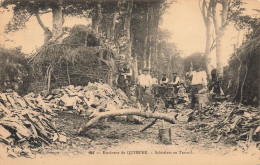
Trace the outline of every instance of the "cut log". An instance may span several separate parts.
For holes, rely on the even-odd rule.
[[[154,119],[153,121],[149,123],[144,127],[140,130],[140,132],[144,132],[145,130],[149,128],[156,123],[157,119]]]
[[[255,129],[254,128],[250,128],[248,140],[248,143],[251,143],[253,135]]]
[[[9,95],[7,95],[7,99],[8,99],[13,108],[17,110],[17,107],[13,98]]]
[[[8,109],[0,102],[0,109],[1,109],[7,113],[8,114],[12,112]]]
[[[231,130],[232,129],[235,129],[236,126],[239,122],[242,117],[240,116],[236,116],[232,125],[230,125]]]
[[[3,101],[7,102],[8,101],[6,95],[4,93],[0,93],[0,97]]]
[[[52,113],[52,110],[49,106],[48,108],[48,104],[47,106],[40,95],[38,95],[37,99],[36,97],[36,101],[37,101],[39,106],[45,111],[43,112],[47,112]]]
[[[25,97],[24,98],[24,99],[29,106],[30,107],[34,109],[36,109],[35,105],[32,103],[31,102],[29,98]]]
[[[85,125],[79,129],[78,133],[80,134],[89,130],[93,124],[97,122],[101,119],[114,116],[131,115],[141,116],[144,117],[149,118],[162,119],[170,123],[174,124],[175,122],[174,116],[169,116],[171,115],[167,114],[156,112],[153,113],[148,111],[144,112],[143,110],[137,109],[122,109],[118,110],[110,111],[100,113],[96,113],[93,115],[92,116],[93,118]]]
[[[78,95],[70,90],[71,89],[66,88],[65,87],[65,91],[70,95],[68,96],[75,96]]]

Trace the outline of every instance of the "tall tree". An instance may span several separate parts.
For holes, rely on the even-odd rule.
[[[45,42],[52,38],[61,43],[62,38],[64,18],[64,15],[71,15],[75,16],[84,15],[90,16],[90,12],[93,7],[93,2],[86,0],[79,0],[75,1],[65,0],[33,0],[29,1],[21,0],[4,0],[0,3],[0,7],[6,8],[10,6],[13,10],[14,14],[12,20],[8,24],[6,28],[6,32],[15,31],[25,27],[25,23],[29,20],[31,16],[35,16],[40,26],[43,30],[45,35]],[[52,12],[52,30],[45,25],[41,19],[41,15],[46,14]]]
[[[100,21],[101,23],[102,17],[102,10],[100,1],[97,1],[96,5],[94,9],[94,13],[92,17],[92,28],[95,34],[96,32],[96,35],[99,31]]]
[[[52,15],[52,25],[53,27],[52,32],[52,36],[55,40],[57,37],[57,41],[60,42],[62,41],[62,37],[61,36],[63,32],[63,22],[64,22],[63,18],[62,7],[61,9],[62,2],[60,1],[56,3],[51,3]]]
[[[211,27],[212,23],[211,12],[213,4],[213,0],[208,0],[210,1],[204,0],[200,0],[200,4],[199,2],[201,12],[203,17],[204,25],[205,23],[206,33],[205,32],[206,37],[205,50],[204,55],[206,62],[206,68],[207,76],[210,80],[211,78],[211,68],[210,63],[211,59],[210,55],[214,41],[214,39],[212,43],[211,34]]]
[[[63,32],[62,27],[64,20],[63,21],[62,6],[62,1],[55,1],[49,0],[45,1],[37,0],[30,1],[16,0],[4,0],[0,5],[4,7],[11,6],[13,7],[14,14],[13,19],[9,23],[7,27],[7,32],[20,29],[24,26],[25,22],[29,20],[30,19],[24,19],[21,17],[27,16],[27,18],[29,18],[34,15],[36,18],[39,24],[44,31],[45,37],[45,41],[46,43],[49,39],[54,38],[56,41],[61,42],[62,36],[61,38],[62,32]],[[45,14],[51,12],[52,12],[52,31],[47,27],[44,24],[40,17],[41,14]],[[19,24],[15,21],[20,20]]]
[[[211,13],[213,21],[215,33],[216,43],[216,56],[217,76],[219,77],[223,77],[223,59],[225,59],[225,54],[223,50],[223,39],[227,25],[231,22],[233,18],[240,14],[241,14],[242,8],[240,8],[242,2],[239,0],[221,0],[223,1],[216,0],[212,0],[211,5]],[[218,7],[222,8],[221,9],[218,13],[217,11]]]
[[[132,49],[131,34],[130,30],[131,22],[132,12],[133,4],[133,0],[129,0],[127,3],[127,7],[126,14],[124,20],[124,30],[127,42],[126,49],[126,60],[129,60],[132,54]]]

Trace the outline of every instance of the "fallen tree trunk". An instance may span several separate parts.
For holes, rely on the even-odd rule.
[[[160,113],[156,112],[152,113],[151,111],[145,111],[138,109],[119,109],[121,110],[116,110],[112,111],[97,113],[92,115],[93,118],[85,125],[79,129],[78,133],[80,134],[89,130],[93,124],[97,122],[101,119],[109,117],[117,116],[130,115],[143,116],[141,117],[149,118],[162,119],[170,123],[174,124],[175,122],[174,116],[170,116],[169,114]]]

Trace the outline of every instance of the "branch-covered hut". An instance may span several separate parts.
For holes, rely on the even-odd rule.
[[[107,45],[104,41],[100,35],[94,33],[91,29],[86,26],[82,25],[78,25],[73,27],[70,31],[69,35],[63,39],[62,43],[46,43],[32,58],[31,62],[35,80],[39,84],[33,85],[34,91],[40,91],[44,89],[50,90],[49,89],[67,85],[71,84],[76,85],[86,85],[90,82],[103,82],[111,84],[116,74],[115,60],[116,52]]]

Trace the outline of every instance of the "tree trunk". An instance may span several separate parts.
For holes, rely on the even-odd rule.
[[[93,17],[92,18],[92,28],[94,32],[95,33],[97,34],[99,30],[98,31],[100,23],[102,19],[102,14],[101,12],[102,8],[101,10],[101,5],[102,4],[98,3],[95,9],[95,13]]]
[[[245,73],[243,81],[241,87],[240,95],[240,99],[239,103],[241,104],[243,100],[243,95],[244,87],[248,72],[248,61],[246,61],[245,69]]]
[[[133,1],[133,0],[127,2],[127,11],[124,22],[124,27],[125,35],[127,40],[126,51],[126,61],[129,61],[132,53],[132,49],[131,36],[131,30],[130,28],[132,15]]]
[[[148,48],[149,46],[148,53],[148,63],[147,68],[148,66],[149,71],[151,71],[151,67],[152,53],[151,48],[152,50],[152,43],[151,45],[152,41],[152,36],[150,32],[148,38],[149,43],[148,46],[149,44]]]
[[[211,80],[211,68],[210,64],[211,58],[210,59],[211,45],[211,37],[210,39],[211,33],[211,16],[210,11],[211,13],[212,5],[213,1],[211,0],[207,3],[207,1],[205,0],[203,0],[201,5],[200,7],[204,22],[206,30],[206,45],[204,54],[206,66],[206,71],[208,79]]]
[[[44,31],[44,43],[48,42],[52,37],[52,33],[49,29],[49,28],[44,25],[41,19],[38,11],[35,13],[36,17],[36,18],[39,24],[42,28]]]
[[[63,16],[61,7],[58,4],[52,7],[53,21],[53,25],[52,34],[53,38],[55,38],[59,37],[57,40],[58,44],[59,43],[62,41],[62,37],[60,37],[58,36],[62,36],[63,31],[62,27],[63,29]]]
[[[147,47],[148,35],[149,34],[145,35],[144,40],[143,53],[143,67],[146,68],[148,67],[147,62],[148,58],[147,60]]]
[[[138,82],[137,81],[138,73],[138,57],[136,53],[134,56],[133,66],[134,65],[133,69],[133,73],[134,83]]]
[[[169,78],[172,72],[172,56],[170,55],[168,63],[167,78],[168,76]]]
[[[93,124],[97,122],[101,119],[110,117],[115,116],[116,116],[135,115],[145,117],[147,118],[162,119],[173,124],[175,123],[175,121],[174,116],[171,116],[167,114],[156,112],[153,113],[149,111],[145,111],[138,109],[122,109],[118,110],[104,112],[101,112],[91,116],[95,118],[93,118],[87,122],[87,124],[81,127],[78,131],[79,134],[83,133],[89,130]]]
[[[114,11],[113,13],[111,27],[111,29],[110,36],[111,34],[110,38],[112,42],[114,39],[115,32],[115,28],[117,16],[116,12],[118,11]]]
[[[112,25],[111,27],[112,19],[111,21],[110,17],[108,13],[107,16],[106,15],[104,22],[105,20],[106,25],[105,29],[106,27],[106,37],[108,41],[111,41],[111,29]]]
[[[216,63],[217,77],[223,77],[223,57],[224,59],[223,50],[223,31],[219,31],[216,36]]]
[[[223,39],[225,28],[227,24],[227,18],[229,7],[228,9],[229,0],[224,0],[220,1],[216,0],[212,0],[212,15],[214,26],[216,37],[216,61],[217,69],[216,67],[217,73],[217,77],[223,77],[223,61],[224,57],[223,53]],[[220,20],[221,25],[219,27],[219,23],[217,19],[216,9],[217,7],[217,3],[221,3],[222,9],[220,14],[221,16],[221,22]]]
[[[206,61],[206,71],[208,79],[211,80],[211,71],[210,60],[211,62],[210,53],[210,41],[211,43],[210,35],[210,31],[211,23],[210,21],[206,23],[206,45],[205,52],[204,56]]]
[[[240,78],[242,65],[242,61],[239,56],[238,54],[239,42],[240,31],[238,31],[237,40],[237,42],[235,46],[235,50],[234,53],[239,63],[237,78],[237,87],[234,95],[233,98],[234,100],[237,96],[238,97],[239,88],[240,84]]]
[[[153,67],[154,65],[154,70],[158,71],[157,67],[158,68],[159,68],[158,63],[158,36],[159,20],[159,10],[157,6],[155,13],[155,17],[154,19],[155,23],[154,27],[155,25],[154,32],[154,41],[153,39],[154,45],[153,44],[154,52],[154,61],[153,65],[154,63]]]
[[[146,35],[148,35],[147,44],[148,51],[147,54],[147,67],[149,70],[150,72],[151,68],[152,53],[151,50],[152,46],[152,42],[153,26],[153,9],[154,8],[150,7],[148,9],[148,14],[147,29],[148,34]]]

